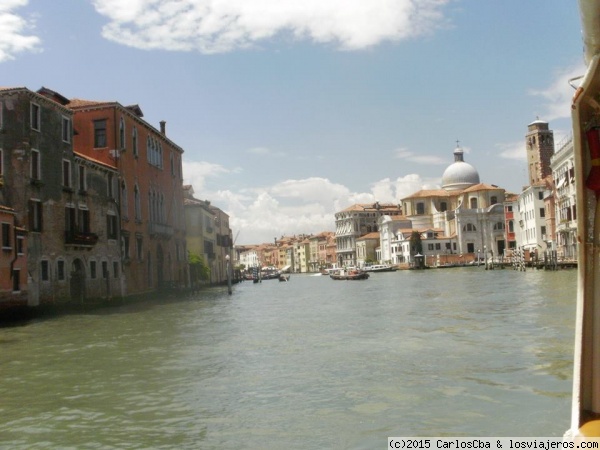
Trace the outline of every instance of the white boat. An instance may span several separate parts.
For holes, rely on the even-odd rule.
[[[397,269],[396,267],[388,264],[376,264],[374,265],[366,266],[361,270],[368,272],[387,272],[396,271]]]

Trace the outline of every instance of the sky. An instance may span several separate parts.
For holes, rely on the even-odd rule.
[[[50,88],[66,97],[140,105],[146,121],[158,129],[164,119],[168,137],[184,149],[184,184],[192,184],[197,198],[208,200],[228,214],[236,245],[266,243],[282,236],[335,231],[335,213],[357,203],[395,203],[420,189],[439,188],[444,169],[453,162],[453,152],[458,143],[465,151],[465,159],[479,171],[481,181],[518,194],[527,182],[525,139],[528,124],[538,119],[548,122],[557,142],[570,134],[570,102],[574,91],[567,80],[584,74],[581,22],[576,1],[554,0],[129,0],[0,0],[0,87]]]

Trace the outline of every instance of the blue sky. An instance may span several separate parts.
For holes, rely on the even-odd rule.
[[[159,120],[167,121],[167,135],[184,149],[184,183],[193,184],[197,198],[207,199],[231,215],[231,225],[237,244],[268,242],[282,235],[335,230],[334,213],[355,203],[395,202],[422,188],[438,187],[444,170],[452,161],[457,139],[465,151],[465,160],[477,168],[482,181],[518,193],[527,181],[524,142],[527,125],[538,118],[549,122],[557,141],[569,133],[571,88],[566,80],[584,73],[581,27],[577,2],[561,0],[302,0],[0,0],[0,86],[48,87],[70,98],[117,101],[124,105],[139,104],[147,121],[159,129]]]

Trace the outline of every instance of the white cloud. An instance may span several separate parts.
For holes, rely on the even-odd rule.
[[[39,50],[40,39],[36,36],[26,34],[28,29],[33,28],[33,21],[28,21],[19,15],[12,13],[15,9],[26,6],[29,0],[2,0],[0,3],[0,62],[14,59],[16,54],[27,51],[35,51]]]
[[[285,156],[285,152],[277,152],[265,147],[254,147],[247,150],[247,153],[260,156],[274,156],[281,157]]]
[[[543,120],[549,121],[559,119],[569,118],[571,111],[570,107],[573,95],[575,91],[569,84],[569,80],[582,75],[585,73],[585,67],[582,62],[575,65],[556,72],[553,82],[549,86],[544,89],[538,90],[533,89],[528,92],[532,95],[540,97],[545,100],[543,116]]]
[[[220,175],[232,172],[233,171],[220,165],[206,162],[197,162],[184,160],[182,165],[185,183],[193,185],[195,193],[200,194],[205,188],[205,183],[207,178],[220,176]]]
[[[283,235],[292,235],[316,233],[335,230],[335,213],[357,203],[373,203],[377,201],[384,203],[399,203],[401,199],[419,190],[437,188],[438,179],[424,180],[418,175],[412,174],[400,177],[395,180],[383,179],[372,184],[370,192],[353,192],[347,187],[324,178],[314,177],[296,180],[286,180],[267,187],[255,187],[238,191],[222,190],[211,192],[206,190],[206,177],[218,177],[233,173],[218,165],[204,162],[184,163],[185,183],[191,183],[198,198],[210,200],[212,204],[220,208],[230,215],[230,225],[235,236],[239,232],[238,244],[254,244],[272,241],[276,237]]]
[[[499,155],[501,158],[522,161],[526,161],[525,140],[521,141],[506,143],[502,143],[496,144],[496,148],[498,148],[500,152]]]
[[[448,160],[439,156],[431,155],[417,154],[408,150],[404,148],[399,148],[394,151],[396,159],[402,159],[420,164],[426,164],[441,165],[448,164]]]
[[[205,53],[220,53],[253,46],[259,42],[285,33],[297,39],[305,39],[320,43],[332,43],[344,50],[364,49],[386,41],[398,41],[429,33],[444,24],[442,9],[450,0],[317,0],[143,0],[92,0],[96,10],[110,20],[104,27],[103,36],[107,39],[137,48],[187,51],[196,50]]]

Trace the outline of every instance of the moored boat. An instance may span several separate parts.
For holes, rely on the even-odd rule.
[[[367,266],[362,269],[362,270],[366,272],[387,272],[396,271],[397,269],[396,267],[388,264],[376,264],[374,265]]]

